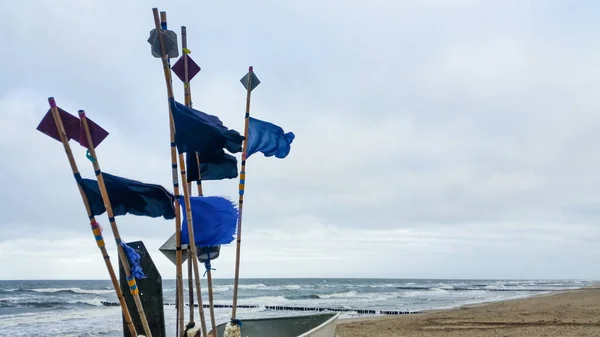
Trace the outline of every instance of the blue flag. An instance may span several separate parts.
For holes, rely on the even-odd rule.
[[[220,149],[226,148],[229,152],[234,153],[241,152],[244,137],[234,130],[231,130],[224,126],[218,117],[190,108],[171,99],[170,104],[176,130],[175,139],[177,149],[179,153],[191,152],[214,152]]]
[[[291,132],[285,133],[282,128],[274,124],[250,117],[248,135],[247,158],[257,152],[262,152],[267,157],[274,156],[278,158],[285,158],[289,153],[291,149],[291,144],[296,136]]]
[[[200,176],[201,180],[213,180],[232,179],[238,176],[237,160],[234,156],[227,154],[221,150],[220,153],[213,156],[210,156],[199,154],[200,160]],[[188,182],[198,181],[199,179],[197,161],[195,153],[186,153],[186,173]]]
[[[231,243],[234,239],[238,217],[238,210],[232,202],[226,198],[215,196],[202,197],[198,196],[196,197],[190,197],[193,221],[195,244],[200,247],[204,247]],[[180,202],[183,216],[181,234],[181,244],[189,244],[189,237],[187,215],[185,208],[184,198],[180,196]]]
[[[173,195],[161,186],[144,183],[116,176],[106,173],[102,173],[110,202],[113,210],[114,216],[129,214],[141,216],[146,216],[154,218],[163,216],[166,219],[175,219],[175,214],[174,203],[175,199]],[[86,195],[93,215],[97,216],[102,214],[106,211],[97,180],[81,178],[79,175],[76,179]]]

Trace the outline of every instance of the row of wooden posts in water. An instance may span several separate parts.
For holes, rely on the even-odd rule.
[[[246,309],[259,308],[263,307],[268,310],[285,311],[308,311],[321,312],[325,311],[338,312],[355,312],[358,314],[370,314],[393,315],[420,314],[420,311],[394,310],[384,310],[362,309],[334,308],[312,307],[282,306],[270,306],[248,305],[237,305],[237,308],[242,308]],[[234,306],[230,304],[213,304],[213,308],[231,308]],[[107,306],[119,306],[118,302],[101,301],[102,305]],[[175,303],[164,303],[165,306],[173,306],[178,305]],[[209,305],[204,304],[203,307],[208,309]],[[198,304],[194,304],[193,307],[198,307]]]

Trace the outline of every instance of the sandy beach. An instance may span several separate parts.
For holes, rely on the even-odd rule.
[[[352,320],[342,321],[337,325],[337,337],[364,337],[369,336],[414,337],[439,336],[454,337],[464,336],[477,337],[497,336],[501,337],[526,336],[536,337],[541,336],[569,336],[578,337],[591,336],[600,337],[600,286],[596,286],[577,290],[540,295],[523,299],[466,306],[454,309],[427,312],[423,314],[380,318],[369,320]]]

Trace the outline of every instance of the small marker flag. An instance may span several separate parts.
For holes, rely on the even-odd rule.
[[[80,119],[77,117],[72,115],[61,108],[57,107],[58,111],[64,127],[67,139],[68,140],[74,139],[79,142],[80,136]],[[49,109],[39,124],[36,129],[41,132],[56,140],[60,142],[61,141],[52,113],[51,109]]]
[[[90,119],[90,118],[86,117],[87,122],[91,137],[94,148],[95,148],[107,137],[109,133],[104,129]],[[80,145],[88,149],[90,148],[88,144],[86,135],[83,123],[80,123],[80,130],[79,141]]]
[[[187,58],[188,67],[188,82],[192,80],[200,71],[201,69],[195,62],[188,54],[184,53],[179,59],[172,67],[172,70],[181,81],[185,83],[185,70],[184,59]]]

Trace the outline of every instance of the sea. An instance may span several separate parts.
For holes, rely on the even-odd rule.
[[[586,286],[594,282],[583,280],[452,280],[430,279],[242,279],[240,283],[238,304],[257,306],[250,308],[239,308],[236,315],[242,320],[252,318],[303,315],[311,312],[274,310],[270,306],[311,308],[344,309],[341,318],[362,316],[357,310],[374,310],[377,316],[383,311],[419,311],[450,308],[470,304],[520,298],[557,290],[574,289]],[[37,281],[0,281],[0,336],[18,337],[23,336],[93,336],[112,337],[123,336],[121,312],[119,306],[106,306],[102,302],[118,302],[110,280],[53,280]],[[163,292],[167,336],[175,336],[175,306],[167,304],[175,302],[175,280],[163,280]],[[233,279],[215,279],[213,283],[214,304],[232,304]],[[217,308],[215,314],[217,324],[228,322],[232,309]],[[208,303],[207,286],[203,283],[202,288],[204,304]],[[205,312],[208,323],[209,310],[205,308]],[[134,308],[129,308],[135,316]]]

